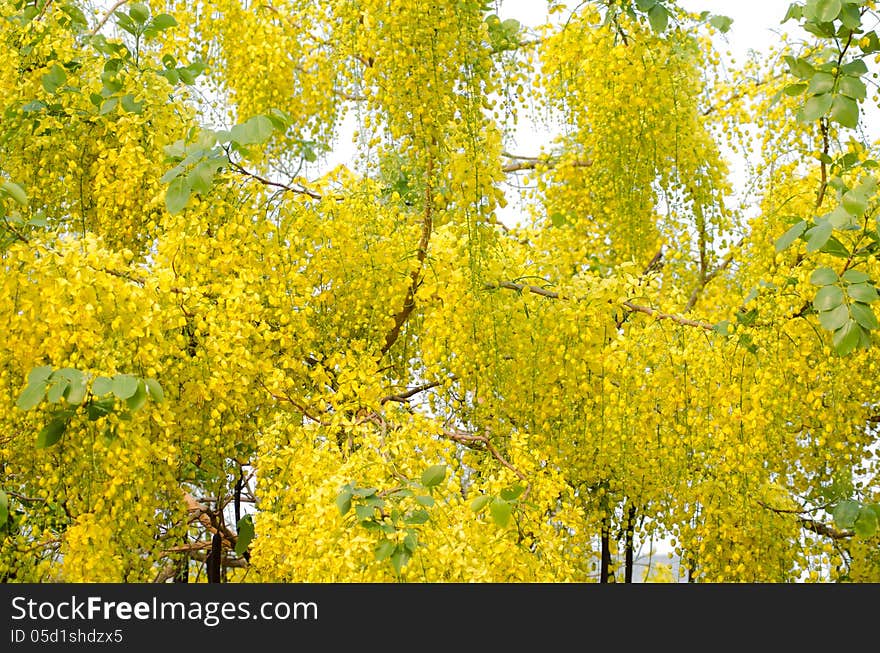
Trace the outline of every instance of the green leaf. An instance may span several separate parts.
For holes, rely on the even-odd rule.
[[[709,23],[723,33],[728,32],[733,22],[731,18],[721,15],[716,15],[709,18]]]
[[[870,176],[865,176],[854,190],[868,198],[873,197],[877,190],[878,186],[877,180]],[[870,160],[866,160],[863,164],[863,166],[867,167]]]
[[[446,475],[446,465],[434,465],[427,468],[421,475],[421,482],[424,487],[434,487],[440,484],[444,479]]]
[[[371,520],[375,514],[375,509],[373,506],[360,504],[355,506],[355,513],[358,520],[361,521]]]
[[[85,398],[87,391],[87,379],[85,375],[80,372],[79,378],[69,379],[69,384],[65,396],[66,401],[70,404],[75,405],[80,405]]]
[[[415,510],[408,515],[404,518],[404,522],[409,525],[418,525],[426,523],[430,520],[430,516],[428,512],[424,510]]]
[[[43,381],[38,383],[29,383],[16,402],[16,406],[23,410],[29,410],[35,407],[42,401],[46,394],[47,385],[47,381]]]
[[[808,230],[805,235],[807,239],[807,243],[806,250],[811,253],[818,251],[827,243],[833,232],[833,226],[828,222],[823,222]]]
[[[807,88],[807,84],[799,83],[797,84],[792,84],[784,87],[783,91],[787,96],[793,97],[802,94]]]
[[[813,67],[806,59],[789,56],[785,56],[784,59],[788,66],[791,73],[800,79],[810,79],[816,71]]]
[[[815,17],[818,22],[830,22],[836,19],[841,10],[842,6],[841,0],[818,0],[815,4]]]
[[[730,335],[730,323],[727,319],[717,323],[712,327],[715,332],[722,336],[726,337]]]
[[[54,95],[60,87],[66,82],[67,76],[63,67],[56,63],[52,65],[50,72],[42,76],[41,81],[43,87],[46,92]]]
[[[14,182],[8,181],[0,183],[0,191],[1,191],[12,199],[21,206],[26,206],[28,203],[28,198],[26,193],[21,186]]]
[[[825,115],[832,106],[833,98],[832,94],[827,93],[822,95],[817,95],[809,98],[799,113],[798,118],[801,122],[812,122]]]
[[[377,494],[378,490],[372,487],[368,488],[364,487],[365,488],[356,488],[352,489],[352,495],[355,497],[364,498],[373,496]]]
[[[193,191],[200,193],[205,195],[209,193],[213,184],[213,178],[215,170],[215,165],[208,161],[203,161],[194,167],[187,177],[187,182]]]
[[[639,10],[644,12],[648,11],[656,5],[658,0],[636,0],[636,5]]]
[[[197,77],[204,71],[206,67],[202,62],[196,61],[185,67],[176,68],[181,80],[186,84],[190,85],[194,84]]]
[[[819,313],[819,321],[822,327],[829,331],[834,331],[845,325],[849,319],[850,313],[848,308],[844,303],[831,310]]]
[[[167,211],[173,215],[182,211],[186,206],[189,200],[191,191],[189,182],[185,177],[179,176],[172,180],[166,192],[165,202]]]
[[[64,397],[64,395],[69,385],[69,381],[62,377],[53,374],[48,385],[47,398],[50,403],[59,403]]]
[[[859,78],[851,76],[841,76],[839,83],[839,92],[843,95],[855,100],[864,99],[867,97],[867,88],[864,82]]]
[[[509,523],[512,511],[512,507],[510,503],[501,499],[495,498],[490,505],[490,512],[495,523],[504,529]]]
[[[836,95],[833,100],[831,110],[830,119],[837,122],[843,126],[854,129],[858,125],[859,111],[857,102],[851,98],[841,95]]]
[[[103,102],[99,110],[99,115],[105,115],[113,111],[117,106],[119,102],[119,97],[111,97]]]
[[[781,236],[777,240],[775,244],[775,248],[777,252],[783,251],[787,248],[805,232],[808,224],[806,221],[800,221],[789,229]]]
[[[859,76],[866,74],[868,70],[867,66],[862,59],[857,59],[841,66],[840,69],[841,74]]]
[[[269,138],[274,130],[273,122],[266,116],[259,115],[251,118],[241,124],[234,126],[230,131],[231,139],[240,145],[260,144]]]
[[[852,190],[845,193],[841,200],[843,206],[850,215],[857,217],[862,215],[867,211],[868,205],[868,199],[861,193],[855,190]]]
[[[875,330],[880,326],[876,317],[871,307],[866,304],[855,302],[850,307],[850,309],[852,316],[859,325],[868,330]]]
[[[664,5],[657,3],[648,12],[648,19],[652,29],[656,33],[662,33],[667,29],[669,17],[668,11]]]
[[[113,410],[115,403],[115,398],[111,396],[104,399],[90,401],[88,405],[88,416],[89,420],[94,421],[109,414]]]
[[[800,21],[802,17],[803,6],[796,3],[790,4],[786,13],[781,23],[784,23],[792,19]]]
[[[44,427],[38,435],[36,445],[37,448],[46,448],[54,445],[61,439],[67,427],[68,423],[66,419],[56,419]]]
[[[876,513],[867,506],[861,506],[858,516],[853,525],[855,532],[859,537],[866,538],[872,537],[878,531],[878,519]]]
[[[8,520],[9,513],[8,510],[9,503],[8,500],[8,496],[4,490],[0,489],[0,531],[5,526]]]
[[[471,501],[470,506],[471,510],[476,513],[481,511],[491,501],[493,497],[489,495],[479,495]]]
[[[397,546],[390,557],[392,565],[397,575],[399,576],[403,567],[406,565],[410,558],[410,554],[403,546]]]
[[[129,15],[137,24],[142,25],[148,20],[150,15],[148,7],[142,3],[133,3],[129,9]]]
[[[807,91],[813,95],[821,95],[829,92],[834,88],[835,78],[832,74],[824,72],[817,72],[811,77]]]
[[[387,539],[382,539],[377,545],[374,550],[374,554],[377,561],[381,561],[387,559],[395,550],[396,544]]]
[[[50,366],[40,366],[33,368],[29,371],[27,379],[29,384],[44,384],[48,381],[53,372],[53,368]]]
[[[856,284],[863,283],[869,280],[869,275],[863,271],[854,269],[850,269],[843,273],[842,278],[846,281],[850,283]]]
[[[143,380],[137,380],[137,385],[135,393],[126,399],[127,405],[132,412],[136,412],[141,409],[146,402],[147,398],[147,393],[145,384]]]
[[[845,2],[840,13],[839,17],[844,27],[850,30],[858,30],[861,26],[861,15],[857,6],[851,2]]]
[[[822,217],[835,229],[846,229],[851,228],[854,224],[852,216],[843,206],[838,206],[831,212]]]
[[[819,289],[813,301],[814,308],[818,311],[830,311],[842,304],[844,299],[843,291],[837,285],[828,285]]]
[[[860,342],[861,336],[861,328],[854,320],[849,319],[846,323],[833,333],[832,342],[837,353],[842,356],[846,356],[857,348]]]
[[[255,535],[255,530],[251,515],[244,515],[237,523],[237,541],[234,550],[237,555],[243,555],[247,550]]]
[[[848,258],[850,255],[849,251],[839,240],[832,236],[831,236],[826,243],[826,244],[821,247],[820,251],[841,258]]]
[[[849,529],[853,527],[860,514],[861,507],[858,502],[850,500],[845,500],[840,502],[834,507],[832,515],[835,523],[839,528]]]
[[[139,381],[136,377],[126,374],[116,374],[112,380],[112,391],[119,399],[124,400],[128,399],[134,395],[138,390],[139,386]]]
[[[102,396],[112,392],[112,380],[103,376],[99,376],[93,381],[91,393],[97,396]]]
[[[152,28],[159,31],[162,31],[178,25],[178,23],[174,17],[166,13],[162,13],[154,17],[151,23]]]
[[[827,286],[838,282],[839,278],[837,273],[833,269],[826,267],[815,269],[810,278],[810,282],[814,285],[819,286]]]
[[[150,395],[157,403],[164,403],[164,392],[159,382],[151,378],[145,379],[145,384]]]
[[[418,536],[416,531],[409,528],[403,542],[404,547],[409,553],[414,553],[418,545]]]
[[[433,497],[426,495],[415,496],[415,499],[419,504],[427,507],[431,507],[435,505],[435,501]]]
[[[120,101],[122,107],[127,113],[142,114],[144,103],[142,102],[135,102],[133,94],[124,94]]]
[[[351,503],[352,495],[351,490],[345,489],[336,497],[336,505],[342,516],[346,515],[351,510]]]
[[[524,487],[520,485],[513,485],[515,486],[501,490],[500,495],[501,498],[507,501],[514,501],[520,497],[524,491]]]
[[[176,69],[168,69],[160,72],[158,74],[166,78],[171,85],[176,85],[180,79],[180,75]]]
[[[875,287],[867,283],[857,283],[847,286],[847,294],[856,301],[868,304],[874,302],[879,298]]]

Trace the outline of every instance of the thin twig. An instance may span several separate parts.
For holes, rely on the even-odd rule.
[[[714,325],[704,322],[689,319],[679,315],[667,313],[648,307],[636,304],[630,301],[626,301],[621,304],[632,311],[642,313],[658,320],[668,320],[679,325],[700,328],[709,331],[714,331]],[[556,292],[547,290],[538,286],[503,281],[498,283],[486,283],[485,288],[490,289],[504,288],[520,292],[527,290],[532,293],[552,299],[560,299],[560,295]]]
[[[722,262],[712,270],[702,277],[699,284],[693,290],[684,309],[685,313],[689,312],[695,305],[706,286],[710,282],[731,265],[734,259],[735,251],[743,245],[745,239],[741,238],[731,249],[728,254]]]
[[[128,0],[117,0],[105,14],[99,22],[95,27],[90,33],[90,36],[93,36],[97,34],[115,12],[115,11],[128,2]]]
[[[442,385],[442,382],[435,381],[435,382],[426,383],[409,389],[404,392],[383,397],[380,401],[381,405],[390,402],[396,402],[403,403],[415,395],[425,391]]]
[[[317,200],[321,200],[323,196],[313,191],[303,187],[292,186],[287,184],[270,180],[246,169],[239,164],[230,159],[229,162],[231,167],[238,172],[251,179],[258,182],[263,185],[280,189],[288,192],[305,195]]]

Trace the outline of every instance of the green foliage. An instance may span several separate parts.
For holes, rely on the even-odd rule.
[[[53,418],[38,434],[36,446],[42,448],[53,446],[61,440],[72,418],[76,417],[77,409],[83,409],[89,420],[95,421],[117,410],[116,398],[124,401],[124,409],[119,413],[121,418],[129,418],[131,413],[139,411],[146,403],[148,396],[160,404],[164,399],[164,393],[156,379],[145,379],[126,374],[117,374],[111,378],[99,376],[92,379],[91,375],[75,368],[62,368],[55,370],[50,366],[38,366],[28,373],[28,383],[17,399],[16,406],[22,410],[30,410],[37,407],[45,400],[52,404],[63,404],[53,414]]]
[[[237,523],[237,539],[234,550],[237,555],[244,555],[253,540],[255,536],[255,530],[252,515],[244,515]]]

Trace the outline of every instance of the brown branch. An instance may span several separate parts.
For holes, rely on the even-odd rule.
[[[446,430],[441,434],[446,438],[463,445],[478,450],[485,450],[503,466],[512,472],[522,481],[527,485],[523,494],[523,498],[527,497],[531,487],[531,485],[526,475],[504,458],[502,454],[496,449],[487,435],[475,435],[460,431],[452,431]]]
[[[128,0],[117,0],[104,15],[97,25],[95,27],[88,35],[93,36],[97,34],[115,12],[118,9],[128,2]]]
[[[390,402],[396,402],[403,403],[412,397],[422,392],[442,385],[442,382],[430,382],[409,389],[404,392],[383,397],[380,401],[381,405]]]
[[[817,534],[825,536],[835,540],[853,538],[854,532],[847,530],[839,530],[824,523],[805,518],[800,518],[798,522],[806,529]]]
[[[422,280],[422,273],[433,228],[433,191],[431,178],[433,173],[433,159],[429,156],[426,174],[425,209],[420,240],[416,256],[417,266],[411,273],[411,283],[407,291],[403,306],[394,318],[394,324],[386,336],[385,341],[380,351],[383,356],[389,351],[399,337],[402,328],[415,308],[415,296]]]
[[[295,400],[286,392],[282,395],[280,395],[272,391],[267,387],[262,379],[259,379],[258,382],[271,397],[277,401],[286,402],[292,405],[307,418],[323,426],[331,426],[328,423],[312,415],[308,409],[299,402]]]
[[[653,317],[658,320],[668,320],[682,326],[688,326],[703,329],[709,331],[714,331],[714,325],[704,322],[689,319],[678,315],[666,313],[647,307],[635,304],[627,300],[623,305],[633,311],[641,313]]]
[[[219,533],[227,542],[230,548],[234,548],[237,542],[237,535],[233,533],[223,524],[217,524],[215,527],[215,520],[211,518],[213,514],[208,507],[196,500],[189,492],[184,492],[184,498],[191,521],[197,520],[205,527],[207,531],[215,534]]]
[[[621,304],[632,311],[642,313],[658,320],[667,320],[683,326],[688,326],[703,329],[709,331],[714,331],[714,325],[704,322],[689,319],[679,315],[667,313],[648,307],[636,304],[630,301],[626,301]],[[494,289],[501,288],[519,291],[527,290],[532,293],[552,299],[560,299],[560,295],[555,292],[547,290],[538,286],[535,286],[502,281],[496,284],[489,283],[484,286],[488,289]]]
[[[743,245],[745,239],[741,238],[731,249],[726,258],[717,266],[707,274],[702,276],[699,284],[693,290],[684,309],[685,313],[689,312],[695,305],[706,286],[722,272],[728,268],[732,263],[734,259],[735,250]]]
[[[226,556],[222,560],[222,566],[229,568],[248,568],[250,563],[244,558],[239,558],[237,557],[233,558]],[[207,562],[207,556],[208,554],[200,552],[192,552],[188,554],[190,558],[203,563]]]
[[[827,169],[826,158],[830,149],[829,138],[829,130],[827,120],[823,117],[820,121],[820,127],[823,141],[822,158],[820,162],[820,173],[821,175],[820,186],[817,197],[815,209],[819,209],[824,201],[825,194],[827,189]]]
[[[165,583],[176,576],[178,571],[178,566],[175,564],[170,564],[161,569],[160,569],[153,581],[153,583]]]
[[[550,169],[556,167],[560,161],[559,157],[541,157],[519,156],[504,152],[502,155],[514,161],[502,166],[502,172],[507,173],[511,173],[529,170],[533,170],[542,165]],[[572,167],[590,167],[594,163],[590,160],[582,160],[578,159],[571,163]]]
[[[212,544],[210,541],[198,541],[189,544],[172,547],[163,550],[162,553],[176,553],[196,551],[211,548]]]
[[[30,240],[10,224],[4,216],[3,220],[4,224],[4,228],[10,233],[18,240],[25,244],[29,244]]]
[[[771,506],[761,501],[757,501],[758,505],[775,513],[779,514],[796,515],[801,526],[810,531],[819,535],[825,536],[835,540],[842,539],[847,539],[854,536],[854,532],[847,530],[839,530],[830,525],[802,516],[805,511],[801,510],[782,509]]]
[[[232,168],[241,174],[263,185],[280,189],[292,193],[305,195],[317,200],[321,200],[323,196],[313,191],[303,187],[293,186],[279,182],[274,181],[261,176],[246,169],[238,163],[234,162],[230,159],[229,163]]]

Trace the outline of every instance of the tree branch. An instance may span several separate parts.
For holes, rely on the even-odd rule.
[[[711,271],[701,277],[700,281],[692,292],[684,309],[685,313],[689,312],[695,305],[706,286],[722,272],[728,268],[732,263],[734,259],[735,250],[743,245],[745,239],[741,238],[733,247],[723,261]]]
[[[95,27],[89,34],[93,36],[97,34],[115,12],[119,8],[126,4],[129,0],[117,0],[104,15]]]
[[[523,498],[527,497],[531,487],[527,476],[504,458],[500,452],[496,449],[487,435],[475,435],[460,431],[454,431],[446,430],[441,434],[446,438],[470,448],[478,450],[484,450],[490,453],[501,465],[515,474],[526,486],[525,490],[523,494]]]
[[[321,195],[307,188],[294,186],[270,180],[246,169],[236,162],[229,159],[229,163],[232,168],[241,174],[263,185],[280,189],[288,192],[305,195],[317,200],[323,199]]]
[[[556,167],[559,162],[559,157],[546,157],[518,156],[505,152],[501,155],[513,161],[501,167],[504,173],[511,173],[528,170],[534,170],[540,165],[546,166],[548,169]],[[577,159],[571,165],[574,167],[589,167],[593,165],[592,160],[583,160]]]
[[[442,382],[436,381],[411,388],[401,393],[386,396],[381,399],[379,403],[384,404],[390,402],[396,402],[403,403],[412,397],[422,392],[442,385]]]
[[[417,266],[411,273],[411,283],[407,291],[403,306],[394,318],[394,324],[386,336],[385,341],[381,349],[381,355],[385,355],[398,339],[402,328],[415,308],[415,296],[422,280],[422,273],[433,228],[433,192],[431,179],[433,172],[433,159],[429,157],[426,174],[425,207],[420,240],[416,256]]]
[[[714,331],[714,325],[707,323],[686,318],[682,316],[663,312],[652,308],[636,304],[630,301],[626,301],[621,304],[632,311],[645,314],[658,320],[668,320],[680,325],[698,328],[709,331]],[[504,288],[520,292],[527,290],[532,293],[552,299],[560,299],[560,295],[556,292],[547,290],[538,286],[528,285],[503,281],[496,284],[488,283],[484,286],[488,289]]]

